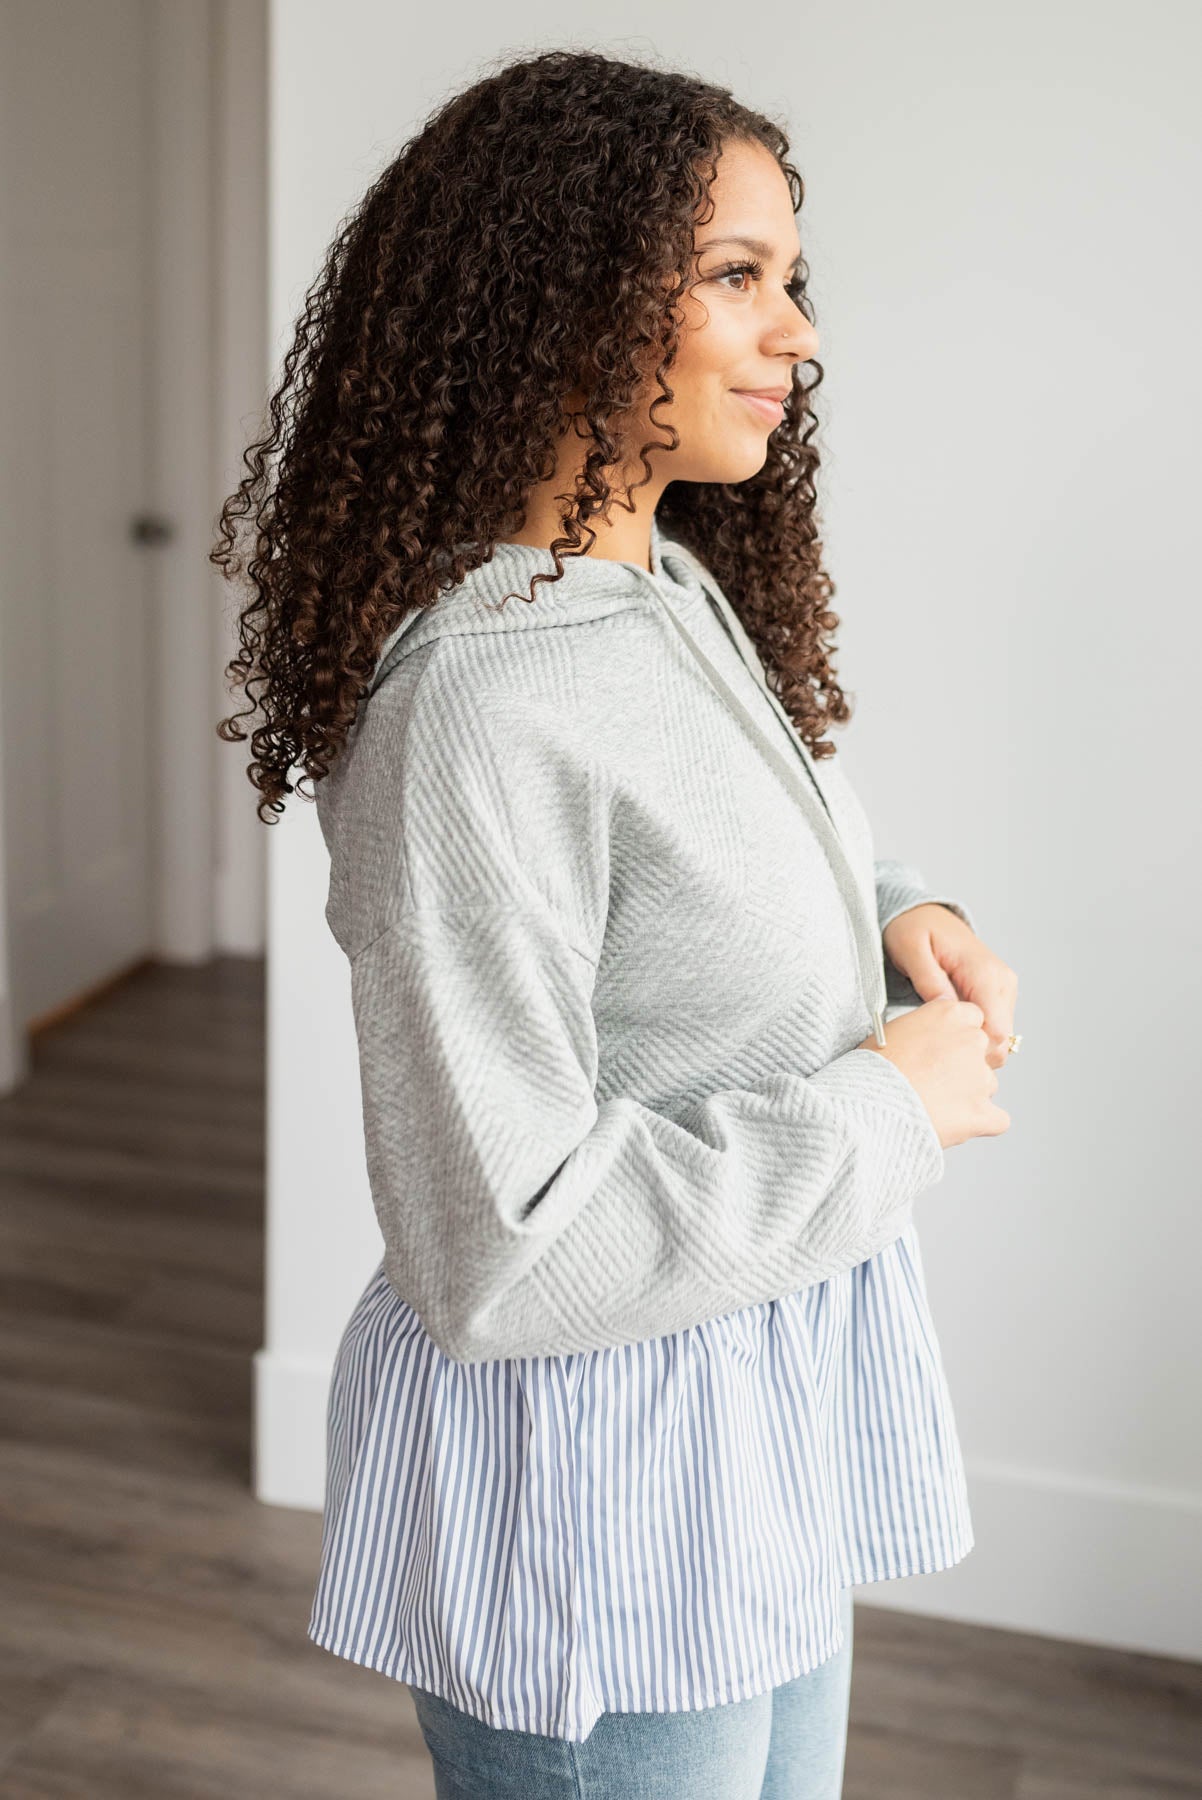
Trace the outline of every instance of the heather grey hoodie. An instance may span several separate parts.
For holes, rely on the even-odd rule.
[[[522,599],[534,570],[554,571],[549,552],[508,544],[427,610],[410,615],[385,644],[349,743],[316,794],[331,861],[327,922],[350,960],[368,1170],[389,1280],[445,1354],[463,1360],[596,1349],[664,1334],[795,1290],[864,1262],[907,1228],[916,1196],[943,1176],[945,1155],[918,1092],[890,1060],[859,1044],[871,1031],[882,1042],[888,1004],[914,1004],[918,995],[884,960],[880,932],[895,914],[934,899],[973,922],[964,904],[928,889],[914,868],[875,860],[870,828],[837,756],[816,764],[766,683],[756,651],[707,569],[652,523],[652,568],[595,557],[567,559],[564,578]]]

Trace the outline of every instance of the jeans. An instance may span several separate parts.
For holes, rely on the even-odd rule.
[[[844,1647],[817,1668],[760,1695],[695,1711],[603,1713],[583,1743],[490,1726],[426,1690],[411,1687],[420,1727],[434,1763],[436,1800],[838,1800],[841,1795],[851,1681],[853,1589],[841,1592]]]

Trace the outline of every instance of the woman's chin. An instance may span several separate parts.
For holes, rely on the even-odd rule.
[[[670,480],[702,484],[737,484],[750,478],[762,469],[767,458],[767,431],[726,437],[718,444],[712,436],[703,453],[693,452],[683,445],[665,461]]]
[[[701,478],[711,483],[736,484],[750,478],[762,469],[767,459],[767,439],[765,435],[755,440],[730,445],[720,459],[713,459],[717,465],[716,471]]]

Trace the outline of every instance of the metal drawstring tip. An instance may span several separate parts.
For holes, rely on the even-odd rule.
[[[887,1039],[885,1033],[883,1011],[874,1011],[872,1015],[874,1030],[877,1042],[883,1046],[887,1046]]]

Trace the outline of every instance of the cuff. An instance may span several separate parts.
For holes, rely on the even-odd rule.
[[[918,869],[895,860],[878,860],[875,865],[878,928],[882,933],[891,920],[906,910],[923,903],[939,903],[956,913],[975,933],[977,928],[973,916],[965,903],[957,898],[929,889]]]

